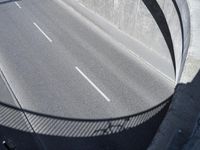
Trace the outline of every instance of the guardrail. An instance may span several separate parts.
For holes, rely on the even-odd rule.
[[[27,124],[29,124],[31,125],[34,132],[38,134],[58,136],[67,137],[92,137],[97,136],[108,135],[118,133],[138,126],[149,120],[157,114],[162,110],[168,106],[171,100],[169,99],[158,105],[152,108],[142,112],[128,116],[117,118],[91,120],[93,119],[76,119],[59,117],[43,114],[38,113],[27,110],[22,110],[18,108],[2,103],[0,103],[0,125],[19,130],[29,132],[31,127],[27,128]],[[23,123],[25,119],[28,123]],[[24,117],[23,122],[22,117]]]
[[[190,13],[188,4],[186,0],[172,0],[174,6],[177,12],[180,24],[181,31],[182,37],[182,49],[181,60],[179,74],[177,74],[177,82],[180,82],[181,76],[183,72],[184,66],[186,61],[187,53],[188,55],[188,50],[190,45],[191,29]]]

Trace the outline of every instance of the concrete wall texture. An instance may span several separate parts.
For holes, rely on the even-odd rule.
[[[182,55],[183,46],[182,43],[182,32],[180,24],[179,15],[178,17],[177,11],[172,1],[173,0],[157,0],[157,1],[165,15],[168,25],[170,30],[173,43],[175,55],[176,60],[177,74],[176,80],[178,80],[181,69]]]
[[[183,72],[181,76],[180,82],[186,84],[180,84],[176,92],[172,102],[171,106],[154,139],[148,150],[157,150],[164,149],[162,150],[174,149],[195,150],[199,149],[199,138],[195,135],[196,137],[191,136],[195,126],[194,126],[197,121],[199,114],[199,108],[200,104],[199,100],[200,96],[199,92],[200,86],[200,54],[200,41],[199,43],[200,37],[200,0],[176,0],[179,9],[183,24],[183,60],[185,61],[185,65],[183,67]]]
[[[153,53],[165,60],[166,62],[171,63],[171,67],[172,66],[170,53],[162,34],[152,15],[146,7],[142,0],[75,0],[77,1],[86,7],[91,10],[105,19],[117,28],[122,31],[128,35],[132,38],[135,39],[148,47],[151,51]],[[187,54],[190,44],[190,18],[191,18],[187,0],[154,0],[158,3],[164,14],[171,33],[171,37],[173,42],[174,50],[176,60],[176,64],[177,72],[175,78],[176,82],[180,82],[182,71],[183,73],[185,61],[188,53]],[[175,6],[174,1],[178,7]],[[186,77],[184,75],[182,78]]]
[[[185,45],[185,49],[188,49],[187,57],[185,61],[186,61],[181,79],[180,83],[181,82],[184,83],[191,82],[196,74],[200,71],[200,41],[199,43],[200,37],[200,1],[198,0],[177,0],[177,2],[179,5],[179,7],[183,15],[182,16],[183,20],[183,24],[185,28],[185,41],[184,39]],[[186,10],[184,5],[188,4],[188,11]],[[187,26],[189,23],[189,31],[187,30]],[[187,19],[188,14],[189,16],[189,20]]]

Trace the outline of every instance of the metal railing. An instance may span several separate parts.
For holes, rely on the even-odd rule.
[[[166,106],[167,108],[172,99],[168,99],[162,103],[152,108],[142,112],[135,114],[123,117],[106,119],[76,119],[59,117],[43,114],[38,113],[27,110],[22,110],[18,108],[2,103],[0,103],[0,125],[19,130],[29,132],[33,129],[35,133],[39,134],[48,135],[67,137],[92,137],[97,136],[108,135],[118,133],[138,126],[144,123],[149,120],[163,110]],[[29,123],[30,122],[32,127],[28,127]],[[25,120],[27,123],[24,123]],[[27,117],[29,121],[26,119]]]

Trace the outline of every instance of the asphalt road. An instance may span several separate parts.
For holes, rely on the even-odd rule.
[[[69,8],[63,6],[55,0],[26,0],[16,2],[0,3],[0,67],[9,85],[20,104],[22,108],[36,112],[57,116],[72,118],[83,118],[92,119],[116,117],[133,114],[147,109],[167,99],[173,92],[174,88],[174,84],[163,75],[146,65],[128,51],[118,46],[102,31],[98,29],[92,24]]]

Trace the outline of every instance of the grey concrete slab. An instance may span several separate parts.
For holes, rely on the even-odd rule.
[[[172,93],[174,87],[164,78],[154,71],[147,67],[126,50],[119,47],[100,30],[94,28],[92,24],[88,24],[86,20],[81,20],[75,13],[63,8],[53,1],[22,1],[18,3],[24,8],[10,11],[9,7],[6,13],[1,13],[1,17],[3,21],[0,25],[1,27],[1,49],[0,56],[2,61],[1,66],[16,96],[20,102],[23,108],[37,112],[58,116],[77,118],[104,118],[117,117],[136,113],[156,105],[169,97]],[[112,100],[108,103],[76,70],[75,70],[76,65]],[[35,21],[53,41],[51,44],[39,31],[33,24]]]

